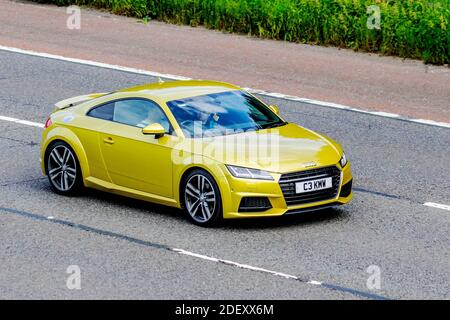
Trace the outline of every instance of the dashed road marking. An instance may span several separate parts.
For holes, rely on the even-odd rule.
[[[27,120],[23,120],[19,119],[0,115],[0,120],[16,123],[35,127],[44,128],[44,124],[30,121]]]
[[[290,95],[251,88],[242,88],[250,92],[265,96],[278,98],[291,101],[295,101],[330,108],[360,113],[387,118],[400,120],[408,122],[450,129],[450,123],[440,122],[432,120],[422,119],[415,119],[401,116],[397,114],[379,111],[371,111],[352,107],[340,104],[311,99]],[[191,78],[170,74],[166,74],[157,72],[111,64],[88,60],[66,57],[58,55],[5,46],[0,45],[0,50],[11,52],[52,59],[98,67],[133,73],[175,80],[190,80]]]
[[[372,293],[328,283],[324,283],[316,280],[310,280],[284,273],[253,266],[232,261],[208,256],[189,251],[183,249],[173,248],[167,245],[152,242],[136,238],[118,233],[84,225],[65,220],[53,218],[54,219],[49,219],[50,217],[32,213],[14,208],[0,207],[0,211],[6,213],[13,214],[40,221],[46,221],[57,225],[61,225],[79,230],[130,242],[136,244],[141,245],[155,249],[165,250],[199,259],[217,263],[222,263],[226,265],[241,268],[246,270],[268,274],[275,276],[293,280],[308,284],[322,287],[322,288],[350,294],[370,299],[381,300],[386,300],[390,298]]]
[[[249,265],[243,264],[228,260],[221,259],[203,255],[197,254],[192,252],[177,248],[173,248],[172,251],[182,254],[214,262],[218,262],[238,267],[244,269],[266,273],[285,278],[289,279],[302,280],[296,276],[270,270],[262,268]],[[316,281],[312,281],[314,283],[319,283]],[[304,281],[309,283],[310,281]]]
[[[424,205],[430,207],[446,210],[450,211],[450,205],[441,204],[437,203],[429,202],[427,202],[422,205]]]

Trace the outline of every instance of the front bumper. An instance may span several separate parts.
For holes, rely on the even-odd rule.
[[[225,185],[227,190],[222,190],[223,210],[223,215],[224,219],[239,218],[266,217],[272,217],[311,211],[327,208],[336,205],[340,205],[348,203],[352,198],[352,191],[351,186],[353,177],[350,167],[350,162],[342,169],[339,164],[335,165],[340,172],[340,178],[338,183],[336,196],[323,200],[304,203],[296,205],[288,205],[279,182],[282,174],[273,174],[274,181],[235,178],[224,169],[225,179],[223,186]],[[271,207],[262,211],[246,211],[240,210],[241,202],[244,197],[257,198],[268,198]]]

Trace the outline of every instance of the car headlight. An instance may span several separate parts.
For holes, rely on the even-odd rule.
[[[266,171],[256,169],[240,167],[236,166],[226,165],[231,174],[235,177],[240,178],[254,179],[267,180],[273,180],[273,177]]]
[[[341,158],[340,160],[340,164],[343,169],[346,165],[348,161],[346,156],[345,153],[343,153]]]

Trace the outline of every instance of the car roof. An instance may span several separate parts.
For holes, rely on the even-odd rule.
[[[178,81],[161,81],[137,86],[117,91],[117,93],[136,93],[143,94],[158,98],[162,100],[168,101],[209,94],[236,90],[240,90],[240,88],[236,86],[223,82],[204,80],[180,80]]]

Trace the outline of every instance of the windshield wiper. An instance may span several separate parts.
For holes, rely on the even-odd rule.
[[[266,129],[273,128],[287,124],[287,122],[283,122],[277,121],[278,122],[271,123],[265,124],[267,125],[262,126],[262,129]]]

